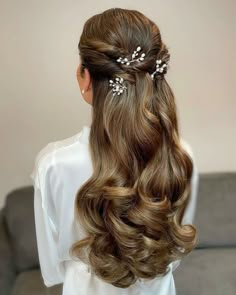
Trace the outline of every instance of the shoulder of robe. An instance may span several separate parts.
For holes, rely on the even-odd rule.
[[[39,151],[36,156],[34,161],[34,165],[32,173],[30,175],[31,178],[35,183],[37,187],[40,187],[40,181],[39,179],[41,174],[46,172],[45,168],[49,167],[47,166],[52,163],[53,155],[56,148],[57,142],[50,142]]]
[[[82,131],[79,132],[79,133],[73,136],[60,140],[52,142],[49,143],[40,150],[37,154],[35,160],[35,168],[37,168],[41,169],[44,163],[45,164],[52,162],[55,152],[75,142],[76,142],[77,139],[81,137]]]
[[[191,146],[185,139],[181,138],[180,139],[181,144],[191,157],[194,161],[195,159],[194,152]]]

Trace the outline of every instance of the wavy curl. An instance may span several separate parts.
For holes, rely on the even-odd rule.
[[[87,237],[74,243],[70,249],[72,254],[90,265],[93,272],[101,279],[117,287],[126,288],[135,283],[137,279],[151,279],[167,274],[171,262],[179,259],[191,252],[197,243],[197,230],[192,224],[182,225],[183,216],[190,197],[191,189],[190,183],[193,171],[193,161],[180,142],[174,94],[164,77],[151,80],[150,74],[155,70],[155,60],[160,57],[168,63],[170,55],[167,48],[163,42],[157,25],[139,11],[117,8],[112,8],[90,18],[85,23],[79,44],[79,48],[82,65],[88,68],[92,78],[93,92],[93,117],[89,141],[89,145],[93,167],[93,174],[78,190],[75,202],[75,213],[87,233]],[[119,56],[127,55],[135,49],[139,44],[146,54],[144,62],[128,66],[115,62]],[[124,78],[128,91],[119,96],[113,97],[109,84],[109,79],[116,74]],[[82,66],[80,75],[84,75]]]

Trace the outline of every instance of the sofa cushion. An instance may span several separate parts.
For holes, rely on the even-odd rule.
[[[12,255],[12,251],[7,231],[6,232],[5,219],[5,208],[0,209],[0,291],[1,289],[0,294],[2,295],[6,295],[10,294],[11,289],[15,279],[15,268],[14,261]]]
[[[227,173],[200,173],[199,178],[199,189],[198,202],[196,208],[195,222],[194,223],[198,230],[199,240],[197,247],[217,246],[232,245],[236,246],[236,216],[235,212],[236,204],[236,172],[229,172]]]
[[[9,193],[6,198],[6,203],[5,207],[6,211],[6,222],[11,241],[11,243],[13,250],[14,261],[16,266],[16,271],[18,272],[22,271],[39,266],[39,261],[37,249],[36,236],[34,217],[33,201],[34,191],[33,186],[23,187],[24,188],[17,189]]]
[[[13,288],[11,295],[24,295],[28,294],[37,295],[44,295],[48,294],[53,295],[61,295],[62,293],[62,284],[60,284],[47,288],[44,284],[42,279],[41,274],[39,269],[33,269],[31,270],[22,272],[18,275]]]
[[[201,294],[214,295],[220,295],[224,294],[231,295],[236,295],[236,248],[212,248],[210,249],[196,249],[187,256],[183,258],[180,264],[173,273],[176,287],[177,294],[184,295],[197,295]]]

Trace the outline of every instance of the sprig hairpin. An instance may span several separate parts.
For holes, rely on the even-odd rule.
[[[162,64],[162,60],[160,59],[158,60],[156,60],[156,69],[151,75],[152,80],[154,79],[154,75],[158,72],[162,73],[163,72],[165,67],[167,67],[167,64],[164,62],[162,66],[160,67],[161,62]]]
[[[123,85],[123,83],[124,79],[121,77],[116,77],[115,79],[115,83],[113,80],[109,80],[110,84],[109,82],[109,86],[112,86],[113,88],[113,96],[117,93],[119,96],[122,92],[123,94],[124,89],[127,89],[127,87]]]
[[[142,53],[140,57],[136,59],[134,58],[140,53],[138,52],[142,49],[141,48],[139,45],[135,51],[134,51],[132,55],[132,59],[130,60],[129,61],[127,57],[123,58],[121,57],[120,56],[117,60],[118,63],[122,63],[122,64],[126,63],[126,65],[128,65],[133,62],[136,61],[138,61],[139,62],[144,60],[145,54],[146,53]]]
[[[143,61],[145,57],[145,53],[142,53],[141,56],[135,59],[135,58],[139,53],[141,51],[141,47],[139,45],[135,51],[134,51],[132,55],[132,59],[130,60],[129,61],[127,57],[124,58],[120,57],[117,60],[117,62],[122,64],[131,65],[129,64],[136,61],[139,62]],[[108,85],[113,87],[113,95],[115,95],[117,93],[119,96],[122,92],[123,94],[124,89],[128,89],[127,88],[126,86],[123,86],[123,83],[124,79],[120,77],[116,77],[115,79],[115,83],[113,80],[109,80],[110,84]],[[167,67],[167,63],[162,61],[163,60],[160,59],[156,60],[156,67],[155,71],[151,74],[151,79],[153,80],[156,73],[158,73],[162,74],[164,70],[165,67]]]

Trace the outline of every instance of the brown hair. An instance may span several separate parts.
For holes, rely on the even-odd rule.
[[[123,288],[130,287],[138,278],[150,279],[164,275],[170,270],[168,266],[172,261],[179,259],[191,252],[197,243],[197,232],[193,225],[181,225],[184,213],[190,197],[193,160],[182,146],[180,141],[174,95],[164,76],[152,80],[150,74],[155,71],[156,59],[161,59],[168,63],[170,55],[166,46],[162,41],[160,31],[156,24],[139,11],[117,8],[113,8],[93,16],[85,22],[82,34],[78,45],[82,64],[81,75],[84,67],[88,68],[92,78],[93,96],[92,121],[89,139],[89,145],[93,166],[93,174],[80,188],[77,193],[75,203],[76,216],[88,234],[86,238],[78,241],[71,246],[72,253],[84,262],[85,256],[82,250],[88,250],[88,263],[95,274],[101,279],[117,287]],[[146,54],[144,61],[126,65],[116,62],[119,57],[129,56],[139,45]],[[113,96],[112,90],[109,86],[109,80],[117,75],[123,78],[127,90],[120,95]]]

